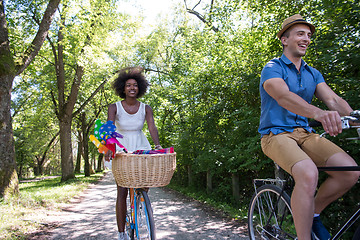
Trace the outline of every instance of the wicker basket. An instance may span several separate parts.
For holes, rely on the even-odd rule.
[[[168,154],[120,154],[115,157],[112,161],[112,171],[117,184],[119,186],[130,188],[153,187],[159,187],[164,186],[169,184],[175,170],[176,166],[176,153],[170,153]]]

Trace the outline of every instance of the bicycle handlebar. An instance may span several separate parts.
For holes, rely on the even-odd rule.
[[[350,122],[360,123],[360,110],[356,110],[352,112],[351,112],[349,116],[345,116],[341,117],[342,127],[343,131],[345,129],[355,128],[359,129],[357,130],[359,137],[357,138],[350,138],[347,140],[360,140],[360,126],[352,126],[351,127]],[[312,127],[317,127],[322,126],[321,122],[314,120],[309,122],[309,126]],[[328,133],[325,132],[321,134],[320,137],[322,137]]]

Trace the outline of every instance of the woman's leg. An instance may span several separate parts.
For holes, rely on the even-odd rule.
[[[126,215],[127,210],[126,201],[127,196],[128,192],[128,190],[129,189],[118,186],[117,187],[117,191],[116,210],[116,215],[118,230],[120,232],[124,232],[125,227]]]

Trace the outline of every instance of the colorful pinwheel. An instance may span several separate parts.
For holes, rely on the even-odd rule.
[[[126,148],[115,138],[122,138],[124,137],[120,134],[116,132],[116,127],[113,123],[113,121],[107,121],[106,123],[100,122],[102,121],[98,119],[95,123],[94,135],[90,135],[90,139],[95,145],[98,149],[98,152],[101,153],[106,154],[108,150],[112,150],[112,157],[114,158],[116,150],[116,148],[115,144],[116,144],[126,152],[127,152]]]

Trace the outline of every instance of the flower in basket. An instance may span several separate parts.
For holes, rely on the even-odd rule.
[[[90,135],[90,139],[95,145],[98,149],[98,152],[101,153],[106,154],[107,151],[111,150],[113,154],[112,155],[113,158],[115,155],[116,149],[115,144],[127,151],[126,148],[115,138],[122,138],[124,137],[120,134],[116,132],[116,127],[113,123],[113,121],[108,121],[105,123],[101,122],[99,119],[95,121],[94,135]]]

